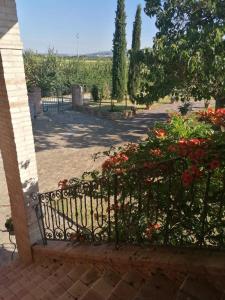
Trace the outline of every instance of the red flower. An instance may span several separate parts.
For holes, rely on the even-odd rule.
[[[154,131],[155,135],[157,138],[161,138],[165,137],[167,133],[166,132],[164,129],[155,129]]]
[[[193,179],[193,177],[189,170],[186,170],[182,175],[182,181],[184,186],[187,187],[192,183]]]
[[[168,151],[173,153],[177,151],[177,146],[175,145],[169,145],[168,147]]]
[[[195,151],[190,153],[189,156],[189,158],[195,161],[202,160],[204,157],[205,159],[206,153],[203,149],[200,148],[196,150]]]
[[[220,126],[225,124],[225,109],[223,108],[215,110],[209,109],[206,111],[197,113],[199,114],[201,119],[209,122],[215,125]]]
[[[61,179],[58,183],[58,187],[61,189],[66,189],[68,186],[68,180],[66,179],[62,180]]]
[[[109,170],[114,167],[118,167],[120,164],[129,160],[128,156],[122,152],[120,153],[118,153],[113,156],[109,157],[102,165],[103,170]]]
[[[216,169],[220,167],[220,162],[217,160],[212,160],[209,165],[209,168],[212,170]]]
[[[158,148],[156,149],[154,149],[150,150],[150,154],[157,157],[161,157],[162,155],[162,151]]]
[[[157,223],[155,224],[150,224],[152,223],[148,224],[147,229],[146,227],[145,233],[148,239],[151,239],[152,237],[152,235],[155,231],[160,229],[161,227],[161,225]]]
[[[189,170],[191,174],[195,177],[200,177],[202,175],[202,171],[200,171],[200,170],[196,165],[192,165]]]

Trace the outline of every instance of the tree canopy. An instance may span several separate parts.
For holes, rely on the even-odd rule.
[[[145,11],[148,16],[156,18],[156,24],[158,31],[155,37],[152,51],[148,62],[150,70],[148,92],[149,97],[153,100],[157,100],[161,97],[171,94],[175,94],[178,98],[187,99],[193,98],[197,100],[215,98],[218,107],[225,105],[225,0],[145,0],[146,4]]]
[[[126,70],[127,72],[126,63],[126,49],[127,45],[126,40],[126,23],[125,4],[125,0],[118,0],[116,15],[115,24],[115,31],[113,41],[113,55],[112,78],[112,97],[118,100],[123,100],[126,92]]]
[[[134,23],[133,28],[132,43],[132,47],[130,51],[130,61],[128,79],[128,90],[130,97],[130,98],[134,100],[139,91],[140,85],[140,65],[137,59],[137,52],[140,50],[141,46],[141,28],[142,24],[141,15],[141,5],[138,5],[137,9]]]

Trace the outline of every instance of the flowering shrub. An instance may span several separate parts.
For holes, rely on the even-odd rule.
[[[225,151],[225,137],[224,133],[214,131],[211,125],[197,120],[196,115],[189,118],[174,114],[167,123],[158,123],[149,133],[148,139],[138,145],[129,144],[107,153],[108,157],[102,166],[103,176],[111,176],[115,174],[119,176],[118,197],[118,205],[110,207],[110,212],[117,215],[118,228],[121,240],[126,240],[128,236],[134,241],[148,240],[152,242],[165,242],[165,235],[174,230],[173,239],[177,241],[182,236],[183,244],[199,240],[201,234],[202,219],[201,215],[204,201],[217,201],[220,194],[220,189],[224,185]],[[219,206],[213,205],[208,217],[208,230],[212,228],[219,210]],[[135,201],[128,202],[129,196]],[[157,206],[158,216],[154,215]],[[197,231],[200,236],[195,236]],[[165,222],[171,222],[170,226]],[[209,245],[213,241],[208,241]]]
[[[214,110],[210,108],[209,109],[205,111],[201,111],[196,114],[198,115],[200,120],[208,122],[216,126],[225,126],[225,109],[223,108],[219,108],[221,109]]]
[[[69,202],[64,206],[65,212],[72,211],[76,212],[74,219],[76,225],[89,230],[91,239],[133,243],[167,244],[178,246],[192,245],[203,246],[224,246],[225,210],[225,133],[213,130],[212,125],[197,120],[196,116],[189,118],[174,114],[167,123],[157,123],[149,133],[149,137],[139,144],[130,143],[116,149],[112,148],[103,153],[106,157],[100,174],[96,171],[90,174],[84,174],[84,179],[89,176],[88,180],[76,181],[71,190],[66,190],[65,195],[70,195]],[[80,230],[69,238],[73,241],[81,241],[88,239],[81,234]],[[68,181],[61,181],[60,188],[68,187]],[[71,198],[74,199],[75,207],[69,208],[72,204]]]
[[[68,186],[68,180],[66,179],[62,179],[64,180],[60,180],[58,183],[58,184],[59,189],[63,189],[62,190],[67,188]]]
[[[210,125],[198,121],[194,115],[190,118],[183,117],[175,113],[167,123],[158,123],[153,130],[150,131],[148,140],[138,145],[128,144],[123,147],[118,148],[117,152],[113,148],[113,154],[107,153],[109,157],[102,165],[103,174],[115,173],[116,174],[122,174],[130,170],[142,168],[154,170],[155,166],[155,163],[173,159],[179,159],[186,168],[183,172],[181,177],[185,187],[188,187],[193,181],[197,180],[209,171],[219,168],[221,160],[225,150],[222,149],[225,142],[221,133],[214,132]]]

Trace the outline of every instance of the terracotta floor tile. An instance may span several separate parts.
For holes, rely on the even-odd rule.
[[[21,300],[36,300],[34,296],[30,294],[27,295],[21,298]]]
[[[110,272],[107,272],[101,277],[93,284],[92,289],[96,291],[99,294],[105,299],[111,294],[116,285],[119,281],[120,280],[120,276],[118,274]]]
[[[138,294],[138,296],[145,297],[147,300],[150,294],[154,300],[174,300],[177,290],[172,281],[168,279],[165,275],[161,274],[155,274],[155,275],[146,280],[145,284],[142,286]]]
[[[219,291],[212,285],[206,280],[199,278],[194,278],[190,276],[187,276],[187,277],[180,288],[179,292],[180,298],[182,294],[195,298],[199,300],[201,299],[208,300],[221,300],[223,293]]]
[[[56,299],[55,295],[54,295],[50,292],[46,292],[41,299],[42,300],[55,300]]]
[[[55,271],[55,274],[54,272],[53,276],[57,277],[61,277],[60,278],[65,275],[74,268],[71,266],[72,265],[66,264],[61,266]]]
[[[85,265],[78,265],[74,267],[67,275],[69,278],[73,280],[73,282],[76,282],[81,276],[83,274],[88,270],[88,267]]]
[[[91,268],[83,274],[80,278],[80,279],[85,285],[89,286],[98,280],[100,276],[99,272],[95,268]]]
[[[65,290],[69,289],[74,283],[73,280],[66,275],[67,276],[65,276],[59,280],[59,284],[64,287]]]
[[[89,289],[84,283],[79,280],[67,291],[67,292],[76,299],[76,298],[78,299],[86,293]]]
[[[49,291],[49,292],[58,297],[62,295],[66,292],[66,290],[63,286],[58,283],[56,283]]]
[[[83,296],[82,296],[81,300],[105,300],[107,299],[101,296],[95,291],[91,289],[92,290],[90,290]]]
[[[118,298],[118,296],[112,293],[107,299],[108,300],[120,300],[120,298]],[[127,300],[128,300],[128,299],[127,298]],[[129,298],[129,300],[130,300],[130,299]]]
[[[124,282],[125,281],[131,286],[138,290],[144,282],[144,280],[143,275],[142,275],[138,272],[134,270],[135,271],[130,271],[126,273],[123,277]]]
[[[131,300],[136,296],[137,292],[137,290],[131,286],[126,282],[123,280],[121,280],[116,286],[113,291],[113,294],[119,298],[121,300]]]
[[[32,289],[29,291],[32,296],[36,299],[41,299],[41,297],[43,297],[46,292],[46,291],[39,286],[35,287],[37,288]]]
[[[46,279],[40,283],[40,286],[43,290],[48,291],[54,287],[57,282],[57,280],[53,281],[48,278]]]
[[[13,294],[9,289],[5,287],[6,288],[1,289],[0,293],[0,297],[4,298],[2,299],[13,296]]]
[[[74,300],[75,298],[68,293],[67,292],[60,297],[59,296],[59,300]]]

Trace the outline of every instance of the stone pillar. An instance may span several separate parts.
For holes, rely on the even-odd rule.
[[[32,87],[28,94],[29,103],[31,116],[32,119],[35,118],[43,112],[42,106],[41,93],[41,88],[37,87]]]
[[[19,255],[24,262],[30,262],[32,259],[31,245],[36,242],[41,238],[35,214],[32,208],[31,194],[38,191],[38,182],[34,144],[32,129],[25,78],[22,50],[22,44],[20,40],[20,35],[17,17],[15,0],[0,0],[0,144],[9,196]]]
[[[83,104],[83,87],[79,85],[75,85],[73,86],[72,87],[72,105],[74,110],[77,106],[83,106],[84,102]]]

